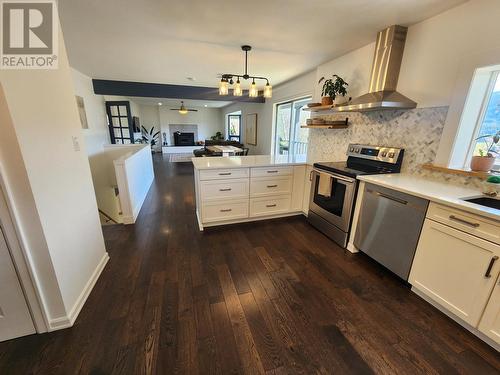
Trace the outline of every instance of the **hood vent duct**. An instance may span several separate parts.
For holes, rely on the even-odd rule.
[[[354,99],[347,104],[333,108],[334,111],[345,112],[343,111],[359,112],[392,109],[411,109],[416,107],[417,103],[396,91],[406,38],[407,32],[407,28],[399,25],[393,25],[378,33],[377,38],[371,74],[369,93],[358,97]]]

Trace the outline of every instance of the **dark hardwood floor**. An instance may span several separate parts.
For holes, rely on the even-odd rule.
[[[223,227],[199,232],[196,224],[192,167],[190,163],[169,163],[158,154],[154,160],[156,177],[136,224],[129,226],[105,226],[104,232],[111,259],[73,327],[65,330],[22,338],[0,344],[0,374],[136,374],[147,373],[170,374],[254,373],[283,374],[370,374],[458,373],[471,374],[500,374],[500,357],[498,353],[415,295],[401,282],[364,255],[353,255],[340,248],[310,226],[303,217],[298,217]]]

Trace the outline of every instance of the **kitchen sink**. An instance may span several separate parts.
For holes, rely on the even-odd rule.
[[[475,197],[471,198],[463,198],[463,200],[472,203],[500,210],[500,199],[493,198],[489,197]]]

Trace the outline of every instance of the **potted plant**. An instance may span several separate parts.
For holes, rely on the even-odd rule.
[[[486,135],[476,138],[476,141],[481,139],[484,143],[485,147],[481,147],[478,149],[479,155],[472,156],[470,167],[472,171],[478,171],[487,172],[491,170],[495,162],[496,156],[494,155],[498,155],[496,148],[500,140],[500,130],[496,134]]]
[[[319,84],[324,81],[322,89],[322,96],[321,105],[332,105],[337,96],[345,97],[347,93],[347,89],[348,83],[339,76],[335,74],[330,78],[325,80],[325,77],[321,77],[317,84]]]
[[[136,141],[136,143],[143,143],[150,144],[151,150],[153,152],[154,152],[154,148],[158,142],[160,131],[154,132],[154,125],[149,131],[143,126],[141,126],[142,139]]]

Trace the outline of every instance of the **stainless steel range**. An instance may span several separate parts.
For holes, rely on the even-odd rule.
[[[391,173],[399,173],[401,168],[404,153],[403,149],[390,147],[350,144],[347,153],[348,159],[344,162],[337,162],[315,163],[310,177],[312,182],[308,219],[310,223],[340,245],[345,248],[348,241],[350,227],[355,204],[358,184],[356,177],[360,175]]]

